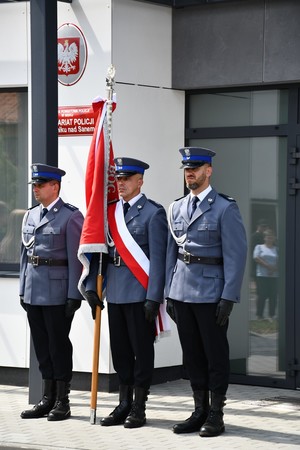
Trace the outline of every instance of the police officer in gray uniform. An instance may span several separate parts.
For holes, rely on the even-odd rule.
[[[146,422],[145,409],[145,403],[148,395],[154,367],[154,355],[155,321],[160,305],[163,301],[165,276],[165,262],[167,239],[167,222],[164,208],[141,193],[144,171],[149,168],[148,164],[135,158],[115,158],[116,169],[115,174],[117,181],[120,199],[116,206],[120,206],[128,232],[148,259],[150,264],[148,287],[143,286],[118,251],[114,242],[110,242],[106,277],[107,281],[106,292],[106,298],[108,306],[108,312],[111,348],[114,367],[119,377],[119,404],[108,417],[103,417],[99,423],[103,426],[117,425],[124,423],[124,428],[135,428],[143,426]],[[97,262],[94,266],[92,261],[89,275],[86,285],[86,297],[93,310],[95,306],[101,304],[95,292],[96,288]],[[109,227],[111,231],[111,222],[109,217]],[[124,240],[125,246],[129,243]]]
[[[211,162],[216,152],[208,149],[191,147],[180,149],[186,184],[191,193],[171,204],[168,212],[169,232],[167,255],[166,285],[167,311],[176,323],[183,352],[183,359],[193,392],[195,409],[191,417],[173,427],[174,433],[186,433],[200,431],[200,437],[217,436],[225,430],[223,418],[223,407],[225,403],[229,379],[229,349],[227,337],[228,319],[234,304],[240,302],[240,292],[246,259],[247,247],[245,230],[237,204],[232,198],[217,193],[210,185],[212,170]]]
[[[72,374],[72,346],[69,336],[71,325],[75,312],[81,305],[82,298],[77,287],[82,268],[77,256],[83,220],[83,216],[77,208],[63,201],[59,196],[61,178],[66,172],[58,168],[42,164],[32,164],[32,183],[34,195],[39,204],[28,210],[24,217],[22,228],[22,241],[20,267],[20,298],[21,306],[26,310],[34,346],[43,382],[43,396],[40,402],[31,409],[23,411],[20,416],[24,419],[46,417],[51,421],[64,420],[70,416],[69,400],[68,396]]]

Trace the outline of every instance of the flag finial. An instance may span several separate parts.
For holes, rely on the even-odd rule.
[[[106,78],[107,98],[107,130],[109,138],[110,138],[111,134],[112,120],[112,109],[113,91],[115,72],[115,67],[111,64],[108,69]]]

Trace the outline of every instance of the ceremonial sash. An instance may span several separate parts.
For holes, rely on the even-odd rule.
[[[149,276],[149,270],[150,264],[149,260],[141,248],[129,232],[125,222],[121,200],[119,202],[112,205],[108,208],[108,216],[110,232],[117,250],[122,259],[133,274],[146,290],[148,286]]]
[[[149,279],[149,274],[150,262],[149,260],[141,248],[129,232],[125,222],[123,211],[122,202],[120,201],[109,206],[108,211],[108,217],[110,233],[116,248],[120,256],[127,266],[143,287],[147,290]],[[159,336],[170,330],[170,324],[166,312],[165,301],[160,306],[159,313],[156,322],[156,335]]]

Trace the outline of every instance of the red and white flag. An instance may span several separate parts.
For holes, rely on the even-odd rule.
[[[113,150],[108,131],[107,116],[107,101],[102,99],[96,99],[93,103],[93,110],[98,112],[97,120],[90,148],[87,165],[85,183],[86,202],[87,210],[82,230],[78,253],[78,257],[83,266],[83,271],[77,287],[83,296],[85,295],[84,281],[88,275],[91,258],[93,253],[108,253],[107,234],[108,236],[108,204],[113,203],[119,199],[117,184],[114,175],[115,171]],[[129,245],[129,241],[124,237],[124,233],[120,233],[119,238],[113,232],[113,237],[121,248],[117,249],[129,268],[146,290],[149,278],[149,268],[145,262],[146,255],[140,256],[142,251],[130,235],[132,245]],[[156,321],[156,333],[157,337],[170,330],[169,322],[164,303],[160,308],[158,317]],[[112,205],[109,220],[110,226],[115,229],[114,213],[116,205]],[[113,111],[117,103],[113,102]],[[135,255],[140,254],[139,259]],[[130,234],[126,228],[128,236]],[[126,253],[127,257],[123,254]]]
[[[87,210],[83,225],[78,253],[78,257],[83,266],[83,271],[78,286],[79,291],[84,295],[84,288],[83,284],[89,272],[89,267],[92,253],[107,253],[107,233],[108,229],[107,212],[107,207],[108,203],[119,199],[118,190],[114,175],[114,160],[113,149],[108,130],[107,113],[107,101],[97,97],[93,103],[94,112],[98,112],[96,124],[92,140],[88,157],[85,181],[86,204]],[[116,106],[115,100],[111,108],[114,110]]]

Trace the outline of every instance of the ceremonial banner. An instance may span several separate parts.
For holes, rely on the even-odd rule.
[[[99,98],[93,102],[93,110],[98,113],[97,121],[90,148],[87,165],[85,181],[85,190],[87,210],[83,226],[78,254],[79,259],[83,265],[83,270],[78,287],[83,296],[84,288],[83,283],[89,272],[89,266],[92,253],[107,253],[107,203],[118,199],[118,190],[114,175],[114,161],[113,148],[109,136],[107,118],[107,101]],[[115,102],[113,102],[113,110],[115,107]]]

